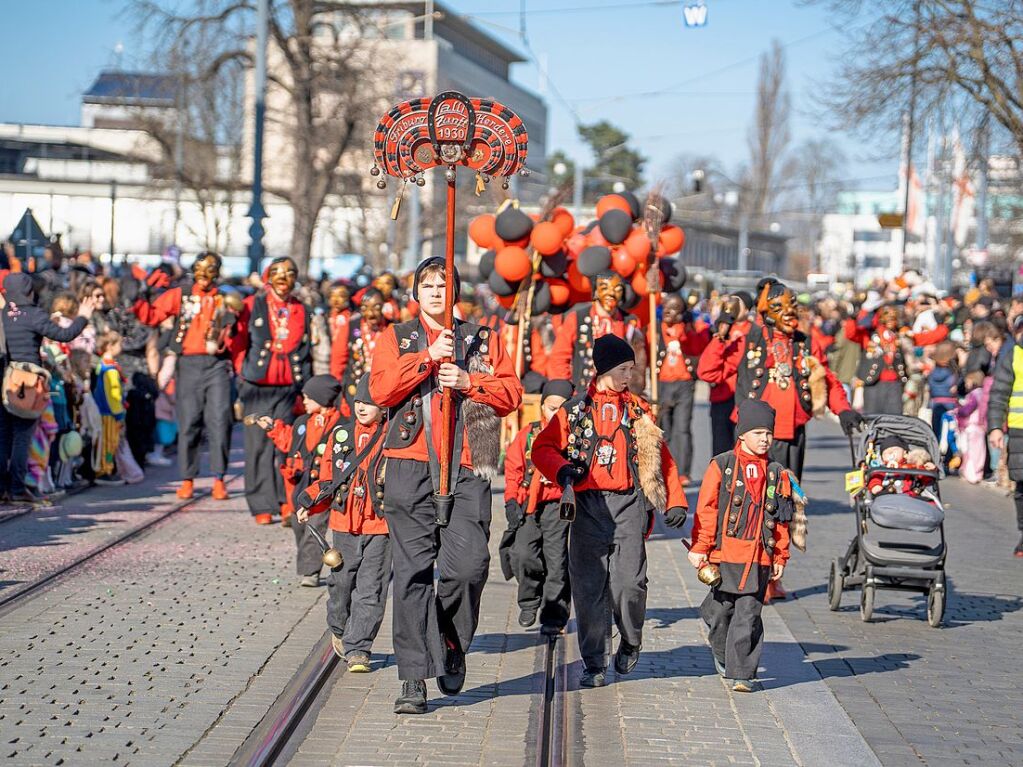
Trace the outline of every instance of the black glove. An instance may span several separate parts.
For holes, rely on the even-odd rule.
[[[715,328],[719,337],[723,339],[727,339],[731,329],[735,322],[736,321],[734,316],[726,312],[722,312],[718,317],[716,323]]]
[[[518,528],[524,523],[525,517],[525,513],[523,507],[516,501],[510,500],[505,503],[505,511],[508,527],[508,529],[513,530]]]
[[[665,522],[668,527],[677,529],[683,527],[687,519],[687,509],[683,507],[677,506],[669,509],[665,512]]]
[[[587,468],[579,464],[569,463],[559,469],[556,478],[557,483],[562,487],[575,484],[584,478],[587,473]]]
[[[695,318],[693,312],[687,308],[681,315],[681,324],[688,325],[693,323]]]
[[[849,409],[839,414],[839,418],[840,424],[844,432],[847,436],[851,436],[853,432],[858,430],[863,427],[865,423],[865,419],[855,410]]]

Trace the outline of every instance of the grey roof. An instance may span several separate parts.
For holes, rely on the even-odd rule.
[[[158,106],[174,106],[177,92],[177,78],[172,75],[148,73],[113,71],[105,71],[100,73],[92,85],[83,95],[83,101],[87,103],[106,104],[124,104]]]

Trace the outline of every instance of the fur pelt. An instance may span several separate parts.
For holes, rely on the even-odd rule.
[[[806,552],[807,530],[807,519],[806,508],[809,500],[797,483],[792,492],[793,517],[789,527],[791,544],[801,551]],[[793,480],[794,476],[789,472]],[[800,489],[796,493],[796,488]]]
[[[828,406],[828,396],[825,366],[812,355],[806,358],[810,370],[809,379],[813,414],[817,417],[822,417],[826,414]]]
[[[475,474],[483,479],[492,480],[497,476],[500,456],[500,419],[490,406],[465,398],[462,403],[461,409],[465,438],[469,442]],[[468,373],[481,372],[492,372],[482,354],[472,354],[467,361],[467,369]]]
[[[657,511],[664,512],[666,508],[667,493],[661,458],[661,446],[663,439],[663,431],[654,422],[649,414],[645,414],[636,421],[634,428],[638,461],[638,473],[642,492]]]

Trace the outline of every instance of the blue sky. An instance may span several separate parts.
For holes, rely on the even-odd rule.
[[[585,123],[607,118],[626,130],[649,159],[648,178],[664,175],[673,157],[684,151],[715,154],[731,166],[746,157],[746,128],[752,114],[758,55],[776,38],[786,45],[789,90],[792,98],[794,139],[830,134],[850,158],[845,177],[868,180],[860,186],[885,187],[896,184],[897,160],[876,161],[875,152],[839,133],[831,133],[817,116],[812,93],[839,62],[843,36],[831,28],[826,11],[818,6],[805,7],[796,0],[706,0],[709,21],[704,28],[685,28],[680,2],[632,0],[526,0],[526,26],[531,49],[546,62],[551,81]],[[80,94],[100,70],[120,61],[126,68],[137,64],[141,56],[121,0],[54,0],[45,3],[3,0],[5,36],[4,77],[0,79],[0,121],[77,124]],[[475,16],[479,25],[522,51],[518,37],[520,0],[445,0],[450,8]],[[548,148],[581,152],[571,111],[548,89],[546,96],[550,111]],[[515,67],[514,79],[536,91],[541,83],[536,66],[529,64]],[[670,89],[672,93],[643,97],[635,94]],[[119,57],[114,50],[119,43],[124,47]]]

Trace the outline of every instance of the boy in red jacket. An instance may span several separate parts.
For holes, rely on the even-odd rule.
[[[570,594],[568,564],[569,523],[559,516],[560,486],[551,482],[538,472],[531,459],[533,441],[572,395],[574,388],[569,380],[556,380],[545,383],[542,393],[540,420],[519,431],[507,451],[505,466],[505,509],[509,530],[501,544],[509,543],[510,568],[518,582],[519,625],[530,628],[535,622],[539,610],[542,634],[558,634],[565,628],[570,612]]]
[[[328,575],[327,621],[335,653],[347,663],[348,672],[370,672],[372,646],[382,623],[391,571],[391,544],[387,524],[383,517],[382,485],[383,412],[370,398],[367,373],[358,383],[353,399],[354,421],[338,424],[332,431],[319,462],[319,478],[296,496],[298,522],[313,524],[307,520],[325,517],[322,513],[329,510],[329,526],[333,533],[333,545],[342,554],[343,563]]]
[[[739,403],[737,424],[738,441],[733,451],[714,456],[703,478],[692,533],[693,543],[687,559],[697,569],[709,562],[718,566],[722,580],[710,590],[699,610],[709,628],[709,638],[717,671],[728,680],[734,692],[753,692],[758,686],[756,676],[763,645],[763,627],[761,615],[768,583],[781,579],[789,554],[789,523],[793,513],[791,484],[786,469],[768,458],[775,425],[775,411],[765,401],[750,400]]]
[[[341,390],[341,384],[330,375],[318,375],[309,379],[302,390],[305,413],[292,424],[264,415],[256,419],[256,423],[267,432],[267,436],[284,456],[280,471],[283,477],[288,501],[281,510],[286,519],[293,511],[297,495],[318,478],[320,456],[324,453],[331,430],[337,425],[341,416],[338,406]],[[297,549],[296,564],[301,586],[319,587],[322,562],[322,552],[315,538],[304,525],[292,524]],[[315,522],[321,535],[326,529],[326,519]]]
[[[569,407],[560,410],[533,442],[532,459],[537,469],[550,481],[565,488],[562,505],[575,501],[575,512],[570,539],[569,567],[573,601],[578,619],[580,652],[584,663],[581,687],[602,687],[606,682],[606,647],[612,616],[622,638],[615,654],[615,671],[624,675],[633,670],[639,658],[646,608],[647,586],[645,538],[652,529],[655,509],[664,513],[667,526],[681,528],[687,517],[687,504],[676,466],[662,433],[651,418],[649,404],[627,389],[635,364],[635,354],[629,342],[610,333],[595,339],[592,357],[595,373],[586,394]]]

